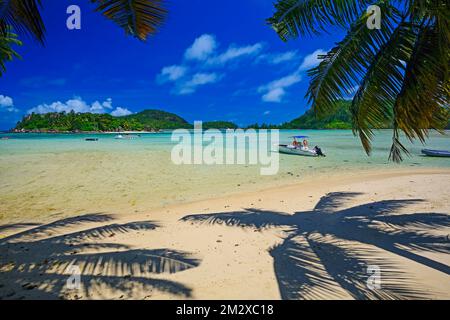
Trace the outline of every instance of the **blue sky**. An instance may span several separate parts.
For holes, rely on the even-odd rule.
[[[309,107],[304,97],[309,81],[306,70],[317,63],[316,55],[331,48],[343,35],[341,30],[323,36],[303,38],[284,43],[264,21],[273,14],[272,0],[209,1],[199,0],[184,1],[172,0],[167,2],[168,18],[158,34],[143,43],[132,37],[127,37],[121,29],[93,10],[93,5],[87,0],[44,0],[42,13],[47,29],[45,46],[41,46],[30,39],[22,37],[24,45],[17,48],[23,59],[7,63],[7,71],[0,79],[0,129],[9,129],[25,114],[32,111],[39,112],[67,110],[105,112],[120,115],[147,109],[160,109],[176,113],[190,121],[228,120],[243,125],[257,122],[278,123],[290,120],[305,112]],[[66,25],[66,8],[73,3],[79,5],[82,13],[80,30],[67,30]]]

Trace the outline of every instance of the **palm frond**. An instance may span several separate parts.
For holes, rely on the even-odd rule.
[[[403,84],[405,71],[404,61],[409,61],[415,39],[414,29],[410,23],[403,22],[399,24],[387,43],[380,48],[374,60],[363,79],[360,87],[353,100],[352,106],[353,124],[353,128],[354,132],[359,134],[363,146],[366,152],[370,155],[371,147],[371,140],[373,136],[373,129],[383,127],[386,123],[390,123],[396,116],[393,112],[394,106]],[[394,160],[400,160],[397,156],[399,151],[406,151],[399,139],[397,128],[394,128],[393,149],[396,156]]]
[[[447,123],[448,118],[446,110],[446,105],[449,101],[448,60],[446,65],[440,64],[443,58],[440,48],[434,45],[438,40],[439,35],[435,28],[423,28],[418,35],[415,42],[411,56],[406,66],[405,77],[402,89],[394,107],[394,127],[403,131],[410,140],[417,138],[423,143],[428,134],[429,129],[442,130]],[[392,158],[398,152],[393,149]]]
[[[101,12],[104,16],[113,21],[123,29],[124,29],[126,33],[145,41],[150,34],[154,34],[164,21],[167,12],[162,5],[162,0],[92,0],[90,1],[99,5],[95,10]]]
[[[275,5],[276,13],[270,18],[266,20],[275,30],[280,37],[285,41],[289,38],[295,38],[300,35],[313,34],[326,31],[326,27],[331,25],[344,27],[354,20],[370,3],[370,1],[363,0],[360,1],[352,0],[280,0]]]
[[[44,42],[45,27],[40,14],[41,0],[0,0],[0,34],[4,36],[7,34],[9,26],[17,33],[30,36],[42,43]]]
[[[343,41],[339,42],[336,46],[325,55],[321,57],[322,61],[318,66],[310,70],[308,73],[311,78],[310,85],[306,95],[309,101],[318,115],[322,115],[333,110],[335,103],[339,100],[344,99],[346,95],[350,95],[374,60],[378,49],[387,43],[399,18],[398,11],[383,0],[377,3],[384,13],[381,30],[371,30],[367,28],[366,22],[369,16],[369,13],[363,13],[352,26]]]
[[[399,130],[396,122],[394,123],[393,134],[392,143],[389,156],[389,160],[391,160],[398,163],[399,162],[403,161],[403,157],[402,155],[403,153],[409,156],[410,154],[408,150],[406,148],[401,142],[399,136]],[[396,116],[394,116],[394,118],[399,118]]]
[[[6,70],[6,62],[14,59],[15,58],[20,58],[20,56],[13,48],[14,45],[20,46],[23,43],[17,39],[17,35],[10,32],[9,28],[5,35],[0,34],[0,77]]]

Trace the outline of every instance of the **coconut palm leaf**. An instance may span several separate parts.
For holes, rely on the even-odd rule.
[[[290,37],[298,37],[299,35],[316,34],[325,31],[328,25],[346,26],[348,23],[353,21],[370,2],[363,0],[359,1],[353,0],[337,0],[333,1],[325,0],[280,0],[275,4],[276,12],[273,17],[266,20],[276,31],[282,40],[286,40]]]
[[[30,36],[42,43],[44,42],[45,27],[41,17],[39,9],[41,6],[41,0],[0,0],[0,34],[4,36],[7,34],[9,26],[10,27],[19,34],[25,34]]]
[[[17,35],[16,35],[8,30],[6,34],[5,35],[1,34],[0,35],[0,77],[6,71],[6,67],[5,63],[14,59],[15,58],[20,58],[20,55],[11,47],[14,45],[22,45],[22,42],[17,39]]]
[[[309,101],[313,103],[314,110],[319,115],[323,115],[333,110],[336,102],[351,94],[355,87],[357,87],[361,79],[374,60],[376,53],[375,49],[381,47],[388,41],[399,18],[397,10],[382,0],[376,4],[382,7],[384,14],[382,21],[382,28],[379,30],[371,30],[367,28],[366,22],[369,15],[368,13],[363,13],[350,29],[343,41],[340,42],[324,56],[320,57],[322,60],[318,66],[310,70],[308,73],[311,78],[310,85],[306,95]]]
[[[397,113],[392,113],[397,97],[401,90],[405,72],[404,61],[408,61],[411,53],[415,37],[413,27],[408,23],[404,22],[399,24],[387,43],[380,49],[362,81],[361,85],[353,100],[352,107],[354,133],[359,133],[361,141],[366,152],[370,155],[371,147],[371,140],[373,136],[373,128],[378,128],[383,126],[387,122],[391,122],[393,117],[397,118]],[[400,151],[407,152],[400,142],[397,128],[394,128],[394,134],[391,155],[395,161],[401,160],[401,156]]]
[[[162,7],[162,0],[91,0],[91,2],[98,4],[96,11],[101,12],[104,16],[113,21],[126,31],[126,33],[134,36],[145,41],[149,34],[154,34],[159,26],[163,23],[166,14],[166,10]]]
[[[444,112],[446,103],[449,101],[448,78],[448,60],[445,68],[440,62],[443,56],[439,47],[434,45],[438,40],[438,33],[435,28],[425,28],[417,37],[411,57],[406,67],[405,81],[396,103],[394,110],[397,116],[395,125],[405,133],[407,137],[411,140],[417,137],[424,143],[429,128],[439,130],[444,127],[447,122],[447,114]]]

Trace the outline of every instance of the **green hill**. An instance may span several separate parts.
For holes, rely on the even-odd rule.
[[[210,129],[237,129],[238,127],[235,123],[226,121],[212,121],[208,122],[204,122],[201,127],[205,130]]]
[[[281,126],[284,129],[299,129],[297,128],[306,129],[352,129],[351,119],[351,115],[350,111],[351,101],[342,100],[337,103],[334,111],[330,112],[330,114],[320,118],[315,115],[312,109],[308,110],[305,114],[291,121],[286,123]]]
[[[127,131],[151,131],[163,129],[188,128],[192,127],[186,120],[172,113],[158,110],[146,110],[132,115],[121,117],[115,117],[108,114],[78,113],[73,112],[65,113],[30,114],[23,117],[17,124],[13,131],[62,132],[104,132]]]
[[[335,109],[325,116],[321,117],[317,117],[311,109],[309,110],[303,115],[291,121],[277,127],[281,129],[352,129],[352,116],[350,111],[351,105],[351,100],[342,100],[336,103]],[[386,122],[383,126],[377,129],[385,129],[392,128],[392,123]],[[446,129],[450,129],[450,111],[449,113],[449,122]]]
[[[166,129],[189,128],[193,127],[186,120],[175,114],[159,110],[144,110],[144,111],[134,114],[122,117],[121,117],[124,121],[128,121],[132,123],[139,123],[141,130],[160,129]]]
[[[23,131],[28,132],[107,132],[130,131],[154,131],[163,129],[192,128],[194,126],[181,117],[175,114],[159,110],[154,110],[148,109],[135,114],[119,117],[115,117],[108,114],[79,113],[69,112],[38,114],[33,113],[25,116],[16,126],[13,131],[19,132]],[[231,128],[235,129],[238,126],[232,122],[222,121],[203,122],[203,129],[209,129],[213,128],[220,129]]]

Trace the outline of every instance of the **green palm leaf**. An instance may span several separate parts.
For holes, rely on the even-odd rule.
[[[408,61],[411,54],[415,36],[412,26],[408,23],[402,22],[393,33],[389,40],[378,52],[373,62],[367,71],[360,87],[353,100],[352,109],[354,129],[355,133],[359,133],[364,148],[369,155],[371,150],[371,146],[370,142],[373,136],[372,129],[382,127],[386,122],[390,122],[397,115],[393,111],[395,102],[401,90],[404,76],[404,61]],[[394,128],[394,149],[399,151],[399,147],[404,151],[407,149],[402,148],[396,132],[396,128]],[[402,160],[396,156],[394,159]]]
[[[446,110],[446,105],[449,100],[448,58],[444,66],[440,62],[443,58],[440,47],[434,45],[438,40],[439,34],[435,28],[426,28],[420,32],[416,39],[411,57],[406,67],[405,78],[402,89],[395,104],[394,110],[396,115],[395,122],[395,126],[402,130],[410,140],[417,138],[424,143],[429,129],[441,130],[446,125],[448,118]]]
[[[361,12],[371,1],[361,0],[362,1],[350,0],[336,0],[332,1],[326,0],[280,0],[275,4],[276,12],[273,17],[266,20],[276,31],[280,37],[284,40],[290,37],[298,37],[299,35],[314,34],[325,31],[328,25],[345,26],[359,16]]]
[[[91,0],[91,2],[99,4],[96,11],[102,12],[102,14],[113,21],[126,31],[126,33],[134,36],[144,41],[150,34],[154,34],[159,26],[163,23],[166,14],[166,10],[162,6],[162,0]]]
[[[0,34],[0,77],[6,71],[6,67],[5,63],[14,59],[15,58],[20,58],[20,55],[11,47],[14,45],[22,45],[22,43],[17,39],[17,35],[11,33],[9,29],[6,34],[7,35]]]
[[[364,12],[356,21],[352,26],[343,41],[340,42],[325,55],[321,57],[322,61],[318,66],[310,70],[308,73],[311,78],[310,85],[306,95],[309,101],[313,103],[314,110],[321,115],[333,110],[335,103],[340,100],[353,93],[354,89],[359,83],[361,79],[375,58],[376,52],[374,49],[381,47],[388,41],[399,18],[397,10],[384,1],[380,1],[376,4],[381,7],[384,14],[382,21],[382,28],[379,30],[371,30],[367,28],[366,23],[369,14]]]
[[[20,34],[25,34],[33,37],[41,43],[44,41],[45,27],[38,8],[41,7],[41,0],[0,0],[0,34],[4,36],[6,35],[10,26],[16,32]]]

